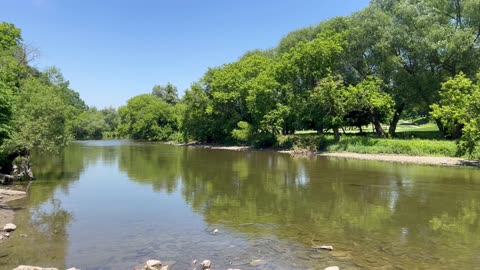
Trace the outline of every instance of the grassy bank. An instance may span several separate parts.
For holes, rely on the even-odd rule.
[[[343,135],[340,141],[336,142],[332,135],[324,135],[304,134],[302,135],[297,135],[281,136],[278,138],[277,147],[288,149],[304,149],[331,152],[348,152],[357,153],[380,154],[396,154],[416,156],[431,156],[454,157],[459,157],[457,150],[457,146],[454,141],[421,139],[382,139],[370,137],[365,137],[350,135]],[[480,158],[480,153],[476,153],[472,158],[476,159]]]

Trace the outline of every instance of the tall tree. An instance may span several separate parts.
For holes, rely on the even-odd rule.
[[[120,124],[118,127],[118,131],[120,135],[130,137],[134,139],[141,139],[154,141],[163,140],[167,140],[176,128],[176,122],[173,113],[173,106],[160,99],[157,97],[150,94],[142,94],[128,100],[127,105],[119,108]]]
[[[176,87],[170,83],[167,83],[165,86],[157,85],[154,86],[152,90],[152,94],[160,98],[166,102],[173,105],[177,103],[179,99],[178,98],[178,92],[177,87]]]

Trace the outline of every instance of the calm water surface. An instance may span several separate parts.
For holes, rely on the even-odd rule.
[[[59,156],[36,156],[34,165],[38,180],[32,186],[28,197],[12,204],[18,209],[15,223],[19,227],[10,241],[0,247],[0,269],[12,269],[21,263],[64,268],[75,266],[82,269],[130,269],[148,259],[155,258],[175,263],[171,269],[192,269],[191,260],[212,259],[215,269],[239,268],[244,269],[321,269],[335,264],[344,269],[480,269],[480,170],[472,168],[451,168],[332,158],[293,158],[288,155],[270,152],[241,152],[203,149],[124,141],[94,141],[74,143]],[[331,245],[336,249],[332,252],[314,249],[319,245]],[[221,231],[216,236],[209,233],[216,228]],[[256,265],[250,264],[254,260],[264,260]]]

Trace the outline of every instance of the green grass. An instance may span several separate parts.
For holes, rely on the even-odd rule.
[[[457,156],[457,147],[454,141],[438,140],[412,139],[407,140],[403,139],[384,139],[365,137],[348,137],[344,136],[338,143],[330,139],[324,146],[321,146],[320,150],[338,152],[342,151],[347,152],[381,154],[399,154],[417,156],[444,156],[453,157]]]
[[[441,140],[443,139],[440,134],[439,130],[436,124],[428,121],[428,119],[424,118],[419,118],[412,121],[408,121],[400,120],[397,126],[395,138],[404,139],[420,139]],[[295,135],[317,134],[316,130],[302,130],[300,131],[296,131]],[[359,134],[359,129],[355,128],[345,129],[345,134]],[[369,126],[362,127],[364,133],[369,134],[373,134],[372,125],[367,125]],[[385,125],[383,127],[386,133],[389,127]]]
[[[415,138],[420,139],[441,140],[442,138],[438,128],[436,124],[432,123],[428,123],[423,125],[418,126],[414,125],[406,125],[402,124],[397,126],[396,134],[396,138],[407,139]]]
[[[365,137],[350,135],[344,135],[339,142],[335,141],[332,135],[316,135],[307,134],[303,135],[298,135],[282,136],[278,138],[278,147],[293,149],[303,149],[324,151],[333,152],[350,152],[359,153],[382,154],[397,154],[417,156],[444,156],[453,157],[457,156],[457,147],[454,141],[438,140],[412,139],[384,139],[369,137]]]
[[[395,138],[383,139],[377,138],[372,131],[372,126],[363,127],[364,134],[360,137],[358,129],[351,129],[346,131],[342,136],[339,142],[334,141],[333,134],[329,133],[322,135],[316,134],[316,131],[310,130],[297,131],[295,135],[281,136],[277,137],[277,147],[288,149],[302,149],[335,152],[348,152],[378,154],[397,154],[417,156],[435,156],[460,157],[456,142],[447,140],[441,137],[440,133],[436,124],[428,121],[428,118],[418,118],[410,121],[401,120],[397,126]],[[473,159],[480,159],[480,150],[470,156],[461,156],[461,157]],[[383,127],[387,131],[388,127]]]

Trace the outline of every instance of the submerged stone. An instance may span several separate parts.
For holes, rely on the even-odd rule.
[[[200,265],[202,266],[202,269],[210,269],[211,267],[211,261],[209,260],[205,260],[203,261],[202,261]]]
[[[258,266],[261,265],[266,264],[266,261],[265,260],[257,259],[258,260],[254,260],[250,262],[250,265],[254,266]]]
[[[3,231],[10,232],[16,230],[16,225],[12,223],[10,223],[6,224],[3,228]]]
[[[161,261],[159,260],[147,260],[143,268],[143,270],[167,270],[168,268],[168,266],[163,266]]]

